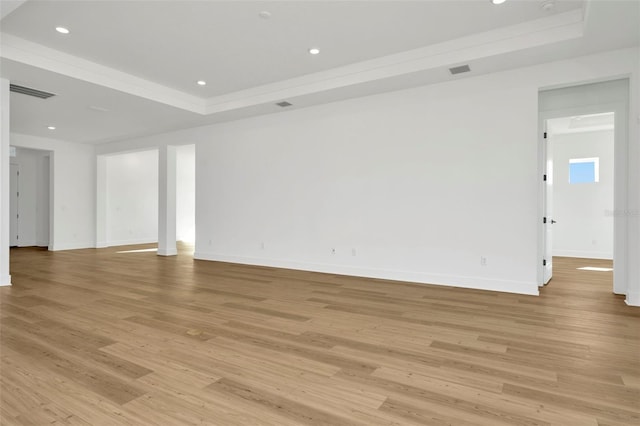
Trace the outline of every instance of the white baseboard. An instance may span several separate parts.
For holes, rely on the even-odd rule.
[[[10,286],[12,285],[11,280],[11,275],[3,275],[1,276],[0,277],[0,286]]]
[[[235,263],[282,268],[334,274],[401,281],[423,284],[439,285],[522,294],[529,295],[539,295],[539,290],[536,282],[526,282],[476,277],[458,276],[442,274],[433,274],[421,272],[356,267],[340,265],[311,263],[282,260],[223,255],[214,253],[194,252],[194,259]]]
[[[164,249],[158,248],[157,253],[157,255],[162,256],[173,256],[177,255],[177,249],[173,248],[168,249]]]
[[[157,243],[158,242],[157,238],[143,238],[139,239],[119,240],[108,241],[105,243],[107,247],[118,246],[132,245]]]
[[[553,256],[581,258],[596,259],[613,260],[613,253],[593,251],[567,250],[553,250]]]
[[[626,296],[625,303],[629,306],[635,306],[640,307],[640,292],[628,292]]]
[[[57,251],[70,250],[81,249],[94,248],[96,243],[90,242],[81,242],[79,243],[57,243],[53,245],[49,245],[49,251]]]
[[[36,242],[31,241],[27,242],[21,242],[16,246],[19,247],[48,247],[48,243],[46,242]]]

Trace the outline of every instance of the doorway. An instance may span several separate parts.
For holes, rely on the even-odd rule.
[[[11,156],[10,169],[10,247],[31,247],[35,246],[48,247],[50,242],[50,225],[51,217],[50,204],[50,187],[51,183],[50,162],[50,151],[23,148],[17,147],[15,151],[15,156]]]
[[[538,281],[540,286],[547,284],[552,277],[553,271],[554,224],[553,185],[559,178],[553,176],[553,157],[549,151],[547,139],[554,119],[559,119],[573,121],[574,131],[582,125],[578,123],[586,118],[585,125],[610,127],[613,120],[613,208],[598,212],[603,223],[612,223],[613,229],[612,257],[615,267],[613,273],[613,294],[627,294],[628,257],[627,242],[629,238],[628,225],[623,216],[615,213],[626,211],[628,204],[628,129],[629,79],[622,79],[598,83],[588,84],[557,89],[543,90],[539,92],[539,128],[540,142],[538,154],[540,175],[538,242]],[[566,174],[567,185],[573,172],[575,185],[582,179],[595,179],[596,167],[601,166],[597,155],[589,156],[571,157],[572,162],[560,165]],[[599,237],[584,238],[583,242],[602,248],[608,241],[603,230]],[[592,248],[586,245],[590,256],[595,257]],[[574,249],[575,256],[581,249]]]
[[[184,250],[188,250],[191,254],[194,250],[195,238],[195,151],[195,144],[176,146],[176,238],[177,242],[181,242],[180,246]]]
[[[544,224],[545,228],[545,275],[545,285],[551,280],[552,268],[558,258],[563,258],[565,265],[569,259],[586,259],[582,269],[596,275],[612,271],[614,231],[614,154],[615,112],[608,112],[546,119],[546,187]],[[600,278],[599,282],[608,281]]]

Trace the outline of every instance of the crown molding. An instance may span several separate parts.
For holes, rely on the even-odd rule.
[[[479,59],[508,53],[582,37],[584,33],[583,10],[572,11],[461,38],[346,66],[235,92],[208,99],[206,106],[206,115],[315,93],[421,71],[442,68],[445,73],[450,66],[466,63]]]
[[[26,2],[26,0],[2,0],[0,3],[0,20],[1,20],[8,16]]]
[[[0,38],[0,57],[57,73],[73,78],[102,86],[196,113],[204,114],[204,100],[200,98],[103,65],[38,44],[3,32]]]
[[[505,54],[582,37],[585,30],[585,9],[571,11],[448,41],[349,65],[205,99],[75,56],[5,33],[0,34],[0,57],[57,73],[203,115],[209,115],[326,91],[422,71],[440,69],[446,74],[449,67],[472,62],[479,59]]]

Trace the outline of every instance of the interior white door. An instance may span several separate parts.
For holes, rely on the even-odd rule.
[[[16,164],[10,164],[10,246],[18,246],[19,216],[19,211],[18,207],[19,199],[19,166]]]
[[[553,218],[553,161],[552,150],[550,146],[550,140],[545,129],[544,137],[545,169],[544,214],[543,222],[544,230],[544,244],[543,267],[543,283],[546,285],[551,280],[553,271],[553,234],[552,229],[555,222]]]

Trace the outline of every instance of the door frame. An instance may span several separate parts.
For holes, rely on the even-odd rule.
[[[10,240],[9,247],[15,247],[19,246],[20,224],[19,216],[20,212],[20,201],[19,197],[20,187],[20,164],[15,162],[11,161],[9,165],[10,165],[10,193],[9,197],[10,209],[10,215],[13,216],[12,211],[11,204],[14,202],[13,191],[11,191],[11,182],[14,178],[11,171],[15,166],[16,174],[16,187],[17,193],[15,199],[16,208],[15,209],[17,217],[16,218],[10,217],[10,223],[15,219],[16,223],[15,228],[15,235],[10,228]],[[13,240],[14,235],[17,239]]]
[[[543,180],[546,168],[546,147],[547,143],[544,138],[547,120],[572,116],[595,114],[609,112],[614,112],[614,212],[613,217],[614,225],[613,260],[614,267],[613,276],[613,293],[626,295],[627,289],[627,280],[628,258],[627,254],[628,234],[628,223],[624,214],[616,214],[616,212],[626,212],[628,208],[628,169],[626,160],[628,155],[628,108],[626,102],[611,102],[545,111],[539,111],[538,127],[539,131],[538,140],[538,172],[539,180],[538,203],[538,223],[537,227],[538,241],[538,255],[537,278],[540,287],[544,286],[544,269],[543,265],[545,238],[545,227],[543,222],[547,184]]]
[[[552,217],[549,213],[548,203],[549,201],[549,182],[553,182],[553,170],[549,170],[549,154],[550,150],[548,134],[548,118],[542,121],[542,133],[540,133],[540,143],[542,171],[542,228],[542,277],[538,284],[540,288],[548,284],[552,278],[553,259],[553,255],[547,252],[549,243],[547,239],[552,231]],[[548,279],[546,274],[547,268],[550,272]],[[551,244],[554,242],[551,237]]]

